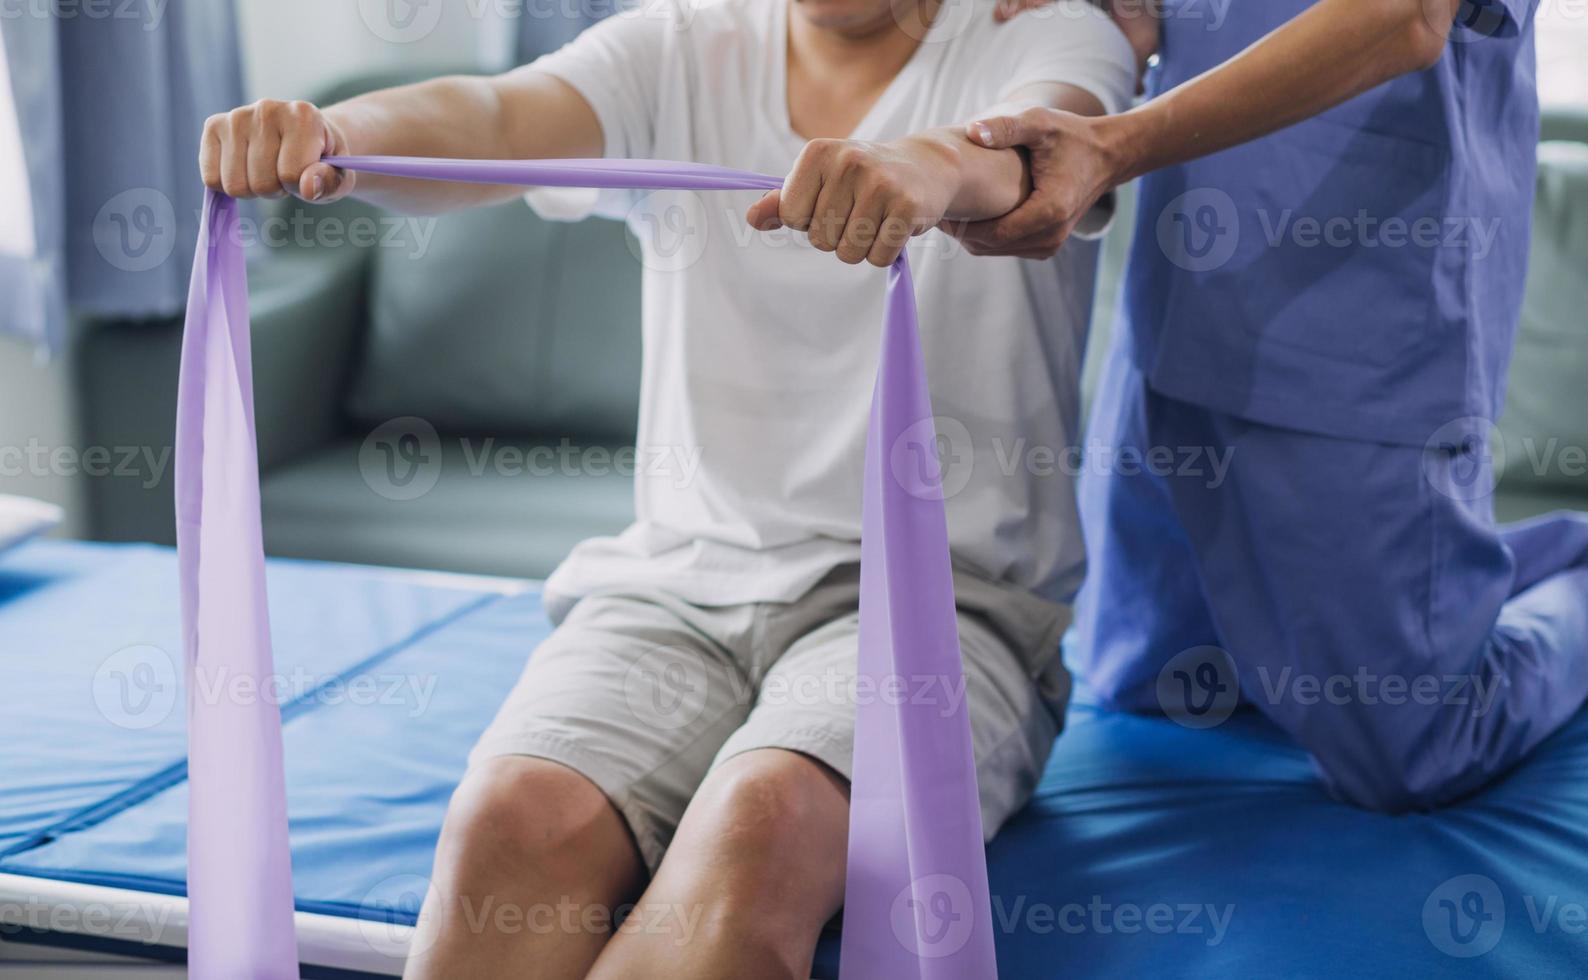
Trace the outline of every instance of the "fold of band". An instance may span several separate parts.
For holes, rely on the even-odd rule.
[[[890,270],[865,457],[857,708],[841,969],[844,980],[986,980],[997,975],[974,759],[963,681],[940,470],[909,266],[903,254]],[[210,191],[206,197],[183,340],[176,451],[176,504],[189,722],[189,967],[194,977],[274,979],[297,976],[280,714],[266,698],[206,700],[200,678],[245,678],[264,691],[273,669],[264,579],[245,273],[233,199]],[[352,156],[325,158],[338,167],[407,178],[536,186],[714,190],[778,188],[777,177],[695,163],[637,160],[464,160]]]

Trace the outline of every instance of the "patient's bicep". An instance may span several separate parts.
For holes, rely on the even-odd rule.
[[[502,104],[503,136],[510,158],[533,159],[563,157],[597,157],[602,155],[605,142],[602,125],[593,106],[577,89],[559,77],[528,66],[497,78],[492,82]]]
[[[640,158],[654,155],[661,69],[670,21],[656,17],[638,16],[644,11],[633,11],[613,16],[590,27],[565,46],[499,78],[497,83],[514,108],[508,115],[519,156],[594,156]],[[550,132],[557,125],[570,122],[586,126],[593,121],[596,142],[574,149],[566,136]]]
[[[1022,13],[1002,30],[992,33],[993,42],[985,53],[983,69],[987,77],[998,79],[992,101],[1002,104],[1035,90],[1044,99],[1036,104],[1093,114],[1121,111],[1129,105],[1135,91],[1137,70],[1135,53],[1119,28],[1104,11],[1085,0],[1059,0],[1047,7]],[[1087,102],[1062,89],[1074,89],[1093,97],[1098,108],[1090,108]],[[1053,105],[1050,98],[1059,98],[1064,104]],[[1058,86],[1059,90],[1046,90],[1046,86]]]
[[[1042,82],[1027,85],[1008,94],[997,104],[978,114],[978,118],[1017,113],[1029,108],[1051,108],[1088,116],[1105,115],[1108,110],[1102,100],[1094,93],[1084,88],[1066,83]]]

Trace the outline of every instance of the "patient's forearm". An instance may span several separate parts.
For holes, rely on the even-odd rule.
[[[600,156],[604,145],[599,123],[585,100],[565,82],[544,73],[520,70],[497,77],[447,77],[371,93],[326,108],[327,121],[342,131],[350,154],[502,159]],[[397,210],[431,212],[510,198],[517,193],[513,188],[406,179],[360,173],[354,194]]]
[[[955,224],[999,217],[1015,209],[1032,191],[1026,152],[1017,148],[993,150],[971,143],[962,127],[939,127],[885,142],[817,138],[806,145],[780,190],[771,190],[745,212],[749,225],[765,232],[782,226],[806,232],[816,249],[835,252],[840,260],[852,264],[864,261],[884,267],[894,262],[911,238],[947,221]],[[1016,91],[1010,96],[1014,104],[1035,104],[1089,114],[1102,113],[1104,106],[1090,93],[1066,84],[1040,83]]]
[[[278,197],[288,191],[309,200],[325,202],[352,193],[400,211],[432,212],[508,199],[516,193],[512,188],[394,178],[337,169],[321,158],[345,155],[396,155],[489,159],[600,156],[604,137],[592,107],[568,83],[527,67],[495,77],[450,77],[368,93],[323,110],[306,102],[265,99],[206,119],[198,163],[206,186],[234,197]]]
[[[953,189],[943,216],[945,220],[974,221],[1000,216],[1014,209],[1030,192],[1030,178],[1023,154],[1012,149],[990,150],[976,145],[965,137],[964,127],[941,127],[905,137],[899,143],[938,158],[952,177]]]
[[[343,132],[349,155],[504,158],[507,154],[501,130],[502,102],[486,78],[448,77],[369,93],[325,108],[326,120]],[[396,178],[360,173],[354,194],[395,210],[431,212],[482,202],[505,195],[506,189]]]
[[[1029,153],[1023,148],[991,150],[967,139],[965,127],[957,126],[931,130],[914,137],[938,144],[943,152],[951,156],[959,174],[959,183],[944,218],[951,222],[977,221],[1004,216],[1025,201],[1032,189]],[[1066,83],[1037,83],[1014,91],[999,111],[1009,111],[1022,106],[1036,106],[1062,110],[1086,116],[1105,114],[1104,104],[1090,91]]]

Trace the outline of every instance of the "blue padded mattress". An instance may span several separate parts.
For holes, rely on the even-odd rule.
[[[0,732],[10,749],[0,775],[0,855],[24,850],[140,796],[182,779],[185,757],[178,600],[173,551],[156,547],[37,543],[0,560]],[[425,577],[318,563],[279,561],[271,563],[268,580],[279,685],[274,693],[287,716],[344,694],[339,678],[490,598],[474,590],[428,584]],[[232,689],[229,678],[207,679],[216,696]]]
[[[1077,703],[1033,801],[989,848],[1001,975],[1007,978],[1162,976],[1404,977],[1409,976],[1588,977],[1588,714],[1551,739],[1527,766],[1479,796],[1441,813],[1390,817],[1356,810],[1326,797],[1303,754],[1258,718],[1240,714],[1213,730],[1191,731],[1164,719],[1115,714]],[[534,588],[512,593],[357,567],[272,562],[270,584],[279,669],[287,675],[300,666],[310,680],[291,686],[284,728],[295,881],[299,910],[372,923],[413,921],[447,798],[470,748],[548,625]],[[132,674],[152,654],[120,655],[107,682],[105,662],[127,648],[174,649],[174,554],[161,549],[38,543],[0,560],[0,738],[7,747],[0,775],[0,873],[127,888],[157,896],[182,893],[186,789],[181,764],[181,709],[147,726],[120,696],[156,687]],[[824,942],[817,975],[834,976],[835,947]]]

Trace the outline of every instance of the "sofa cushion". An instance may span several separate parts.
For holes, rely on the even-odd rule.
[[[422,426],[416,429],[418,472],[404,470],[401,481],[389,480],[382,449],[397,442],[378,435],[390,425],[366,438],[338,441],[266,474],[261,487],[265,548],[270,555],[536,578],[547,576],[579,540],[620,532],[633,518],[633,468],[625,469],[623,450],[597,446],[558,450],[560,455],[548,457],[543,443],[499,438],[439,436]]]
[[[368,337],[349,401],[350,416],[371,425],[404,415],[424,418],[440,430],[504,432],[600,441],[632,440],[636,421],[639,377],[639,266],[620,223],[598,220],[569,224],[543,221],[519,200],[507,204],[433,218],[402,219],[391,247],[374,248]]]
[[[1539,145],[1539,170],[1528,281],[1515,353],[1509,375],[1506,408],[1499,424],[1503,445],[1502,493],[1539,489],[1581,493],[1588,504],[1588,263],[1588,143],[1550,142]]]

